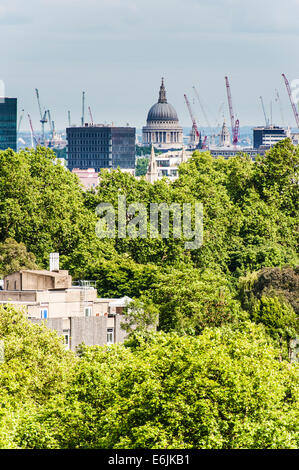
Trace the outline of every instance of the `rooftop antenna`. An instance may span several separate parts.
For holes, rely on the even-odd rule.
[[[71,115],[69,110],[68,112],[68,124],[70,128],[71,126]]]

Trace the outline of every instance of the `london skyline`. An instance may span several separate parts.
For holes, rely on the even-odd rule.
[[[78,0],[47,1],[28,0],[25,5],[18,0],[0,0],[0,29],[2,65],[0,79],[5,82],[6,94],[18,98],[18,108],[30,113],[36,129],[39,129],[39,115],[34,89],[39,88],[42,105],[50,109],[57,129],[67,127],[67,112],[71,111],[72,123],[80,123],[82,90],[86,92],[86,107],[91,106],[95,122],[113,122],[117,125],[129,124],[141,128],[145,123],[148,110],[157,101],[161,77],[164,75],[168,101],[176,108],[182,126],[192,126],[184,100],[184,93],[194,99],[192,87],[196,86],[212,125],[215,125],[221,104],[225,103],[225,116],[228,121],[227,103],[224,76],[229,75],[235,112],[240,120],[240,125],[264,125],[264,119],[258,96],[263,96],[268,114],[272,100],[273,123],[282,124],[278,105],[275,101],[275,89],[279,92],[286,125],[296,126],[281,74],[285,73],[290,81],[299,77],[294,54],[299,44],[296,20],[299,13],[299,0],[288,0],[283,9],[280,2],[265,0],[262,4],[256,1],[239,3],[234,0],[213,1],[199,0],[150,2],[127,0],[86,0],[84,9]],[[200,125],[205,127],[199,107],[195,101],[194,110]],[[23,130],[29,130],[28,122],[24,120]]]

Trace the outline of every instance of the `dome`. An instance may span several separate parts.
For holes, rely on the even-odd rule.
[[[174,108],[171,104],[167,103],[162,103],[158,102],[151,107],[148,113],[147,120],[148,121],[178,121],[178,117],[176,112]]]
[[[159,96],[158,102],[152,106],[148,112],[147,121],[174,121],[178,122],[178,117],[176,112],[174,108],[171,104],[167,102],[166,95],[166,91],[164,85],[164,81],[162,78],[162,82],[160,87]]]

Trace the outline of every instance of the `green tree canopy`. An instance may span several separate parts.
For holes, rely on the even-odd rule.
[[[54,446],[64,448],[100,448],[117,449],[156,448],[237,449],[298,448],[297,422],[298,406],[298,366],[277,361],[277,352],[264,334],[263,327],[247,323],[242,331],[229,328],[207,329],[197,338],[173,334],[158,333],[146,338],[136,338],[126,346],[113,346],[108,348],[90,347],[82,350],[79,366],[64,400],[49,403],[45,411],[27,417],[18,429],[18,442],[21,447],[37,447],[39,443],[36,430],[50,436],[48,447]]]

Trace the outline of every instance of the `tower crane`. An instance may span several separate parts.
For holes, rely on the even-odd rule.
[[[71,126],[71,114],[69,110],[68,112],[68,122],[70,128]]]
[[[199,96],[197,89],[193,85],[193,89],[198,101],[202,112],[205,120],[207,124],[209,129],[211,129],[211,126],[208,118],[202,103]]]
[[[189,112],[192,122],[192,127],[195,132],[196,135],[199,139],[199,145],[201,142],[201,136],[197,126],[195,118],[193,115],[193,114],[190,103],[185,93],[184,96]]]
[[[50,142],[51,146],[52,145],[55,137],[55,132],[54,121],[52,121],[51,116],[50,110],[47,110],[48,117],[50,126],[51,136],[52,136]]]
[[[31,143],[32,147],[34,147],[33,142],[34,139],[35,145],[36,147],[39,143],[35,135],[33,127],[31,118],[29,114],[28,113],[29,125],[30,123],[31,137]]]
[[[281,103],[280,96],[277,89],[275,89],[275,101],[278,102],[280,110],[282,124],[284,127],[284,118],[283,111]]]
[[[94,124],[93,118],[90,106],[88,108],[90,116],[91,122],[92,127]]]
[[[259,97],[261,101],[262,108],[264,115],[266,127],[270,126],[269,125],[269,121],[266,115],[266,113],[263,100],[262,96]]]
[[[17,133],[18,135],[19,133],[21,124],[24,114],[24,108],[23,110],[22,108],[21,113],[18,124]]]
[[[45,143],[45,133],[44,131],[45,123],[47,123],[47,111],[42,111],[42,108],[40,102],[39,92],[37,88],[35,89],[36,93],[36,96],[37,98],[40,115],[40,119],[42,132],[42,145],[46,144]]]
[[[284,80],[286,86],[290,101],[293,111],[296,122],[297,127],[299,130],[299,115],[292,97],[292,95],[288,79],[286,78],[285,74],[282,74],[282,76]]]
[[[234,146],[238,143],[239,131],[239,119],[235,120],[235,118],[233,110],[232,98],[231,93],[229,81],[227,75],[225,78],[227,93],[229,108],[231,123],[233,142]]]

